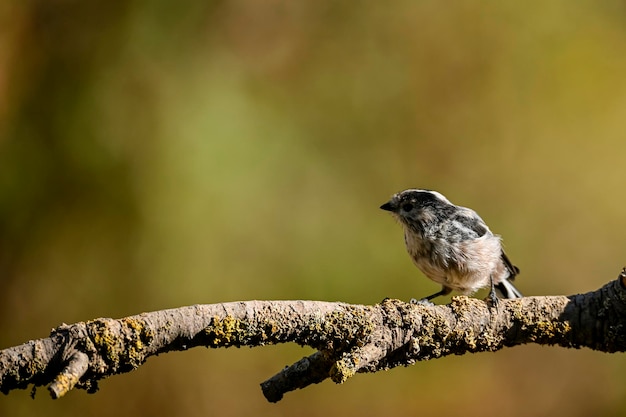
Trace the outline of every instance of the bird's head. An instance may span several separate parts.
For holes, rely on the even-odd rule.
[[[446,197],[436,191],[420,189],[408,189],[394,195],[391,199],[379,208],[390,212],[405,226],[415,230],[420,230],[426,224],[443,219],[448,216],[451,211],[454,211],[455,207]]]

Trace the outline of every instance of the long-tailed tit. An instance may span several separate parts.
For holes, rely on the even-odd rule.
[[[442,285],[441,291],[424,298],[426,301],[442,295],[447,295],[453,290],[468,295],[482,288],[490,288],[490,298],[494,304],[498,301],[495,290],[504,298],[521,298],[522,295],[511,282],[520,271],[513,265],[502,249],[500,237],[493,234],[478,214],[469,208],[454,205],[445,197],[436,191],[417,189],[409,189],[396,194],[379,208],[390,212],[403,225],[406,248],[415,265],[430,279]]]

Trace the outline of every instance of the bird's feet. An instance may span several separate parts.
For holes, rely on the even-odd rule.
[[[493,277],[490,277],[490,284],[491,282],[490,290],[488,296],[485,300],[491,309],[492,308],[497,308],[499,304],[499,299],[495,290],[495,286],[493,281]]]
[[[431,302],[428,298],[425,298],[418,300],[414,298],[413,297],[410,301],[410,304],[428,306],[434,306],[435,304]]]
[[[489,294],[485,300],[485,301],[488,305],[491,308],[498,308],[500,301],[495,292],[496,291],[493,291],[489,293]]]

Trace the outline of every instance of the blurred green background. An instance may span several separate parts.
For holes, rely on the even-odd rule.
[[[378,208],[394,192],[411,187],[438,189],[454,202],[474,208],[503,239],[510,257],[523,271],[516,284],[526,295],[571,294],[592,290],[615,278],[625,263],[626,223],[623,165],[626,148],[626,6],[621,2],[364,1],[146,1],[11,0],[0,3],[0,345],[1,349],[45,336],[56,325],[101,317],[117,317],[184,305],[254,299],[311,299],[369,304],[390,297],[406,299],[430,294],[439,288],[415,270],[404,250],[400,226]],[[371,375],[359,375],[340,387],[328,381],[288,395],[279,404],[267,404],[257,384],[312,351],[295,346],[271,346],[257,349],[195,350],[152,358],[136,372],[103,380],[96,396],[76,390],[54,403],[42,388],[33,402],[27,390],[0,397],[0,415],[239,416],[417,415],[514,416],[612,416],[626,413],[624,356],[526,345],[496,353],[452,357]]]

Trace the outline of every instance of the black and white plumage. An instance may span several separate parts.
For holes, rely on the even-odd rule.
[[[500,237],[493,234],[478,214],[469,208],[454,205],[443,195],[435,191],[419,189],[408,189],[395,195],[379,208],[389,211],[403,225],[406,248],[416,266],[430,279],[442,285],[442,290],[424,299],[429,300],[441,295],[447,295],[453,290],[468,295],[482,288],[491,288],[490,297],[495,301],[494,288],[505,298],[521,298],[522,295],[511,282],[520,271],[513,265],[502,249]]]

